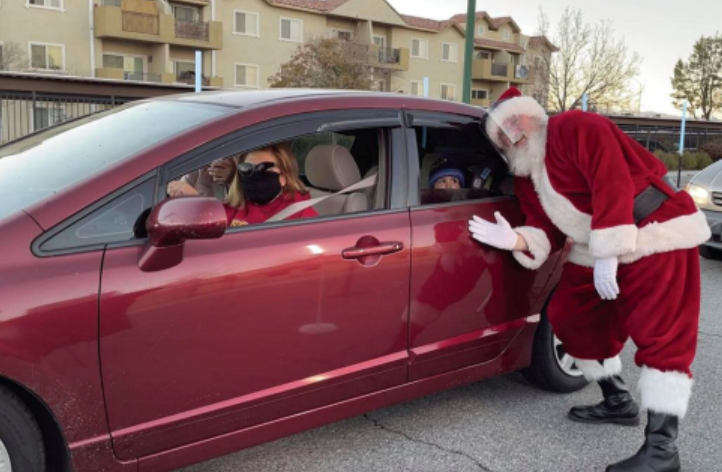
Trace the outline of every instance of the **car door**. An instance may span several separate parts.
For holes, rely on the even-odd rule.
[[[228,229],[220,240],[187,242],[181,265],[159,272],[142,272],[137,265],[143,246],[108,248],[104,259],[100,306],[100,352],[110,428],[116,454],[123,460],[148,455],[403,383],[407,375],[407,338],[410,256],[410,228],[407,209],[395,192],[406,191],[393,183],[392,167],[405,166],[404,134],[398,113],[368,112],[316,113],[269,123],[252,130],[243,130],[232,140],[207,146],[211,149],[194,156],[183,156],[159,172],[171,178],[216,159],[321,130],[378,127],[381,170],[379,189],[390,190],[382,208],[356,213]],[[397,252],[373,258],[348,259],[346,250],[364,246],[369,241],[397,244]]]
[[[411,220],[413,239],[410,318],[410,346],[413,362],[410,368],[410,379],[417,379],[469,365],[489,361],[502,354],[528,322],[536,322],[541,308],[539,298],[552,273],[560,253],[553,254],[547,263],[537,271],[527,270],[517,263],[510,253],[483,246],[473,241],[468,232],[468,221],[475,215],[493,221],[495,212],[499,211],[516,227],[524,222],[505,164],[489,144],[481,129],[478,118],[436,113],[410,112],[408,120],[412,125],[408,133],[409,165],[416,173],[410,184],[416,191],[411,196]],[[438,162],[459,162],[466,181],[460,190],[437,190],[426,188]],[[475,178],[481,186],[475,189]]]

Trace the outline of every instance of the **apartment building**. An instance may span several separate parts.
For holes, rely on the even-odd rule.
[[[194,51],[203,51],[203,80],[206,85],[226,88],[255,89],[268,87],[268,80],[307,38],[331,35],[372,49],[376,70],[375,85],[378,90],[424,95],[424,79],[429,78],[429,97],[460,101],[463,88],[463,62],[466,32],[466,15],[457,15],[444,22],[400,14],[386,0],[5,0],[0,3],[0,52],[11,44],[26,53],[24,70],[119,80],[165,83],[194,83]],[[493,18],[484,11],[476,15],[475,46],[472,78],[473,104],[486,107],[510,85],[531,86],[527,54],[530,41],[511,17]]]

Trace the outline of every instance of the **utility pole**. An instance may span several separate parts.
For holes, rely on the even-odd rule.
[[[472,66],[475,40],[475,27],[476,5],[476,0],[468,0],[467,20],[466,29],[466,41],[464,59],[463,98],[463,102],[467,104],[471,103]]]

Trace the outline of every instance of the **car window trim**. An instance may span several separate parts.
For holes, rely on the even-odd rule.
[[[42,249],[42,245],[51,239],[64,231],[79,221],[97,211],[106,205],[152,179],[155,179],[155,184],[156,190],[153,196],[157,195],[158,177],[158,170],[156,169],[137,178],[107,195],[99,200],[67,218],[62,222],[43,233],[32,241],[31,246],[31,250],[34,255],[41,258],[83,253],[96,251],[105,249],[107,245],[122,244],[129,245],[144,244],[147,238],[142,238],[130,240],[126,242],[106,243],[108,242],[70,248],[64,248],[50,251]],[[155,197],[152,204],[153,208],[157,203]]]

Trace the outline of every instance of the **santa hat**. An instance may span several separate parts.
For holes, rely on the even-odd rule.
[[[502,103],[508,100],[515,98],[521,97],[522,95],[521,91],[516,87],[512,86],[501,94],[491,107],[491,111],[495,109]]]

